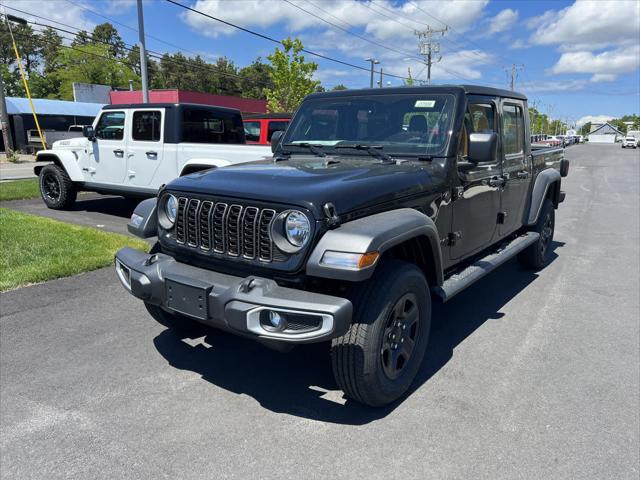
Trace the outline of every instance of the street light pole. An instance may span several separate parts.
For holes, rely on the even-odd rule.
[[[373,58],[368,58],[364,60],[367,61],[371,63],[370,74],[370,88],[373,88],[374,84],[374,65],[381,63],[377,60]]]
[[[147,63],[144,28],[143,9],[142,0],[137,0],[138,28],[139,32],[140,54],[140,59],[141,75],[143,99],[143,103],[149,103],[148,81],[147,74]]]

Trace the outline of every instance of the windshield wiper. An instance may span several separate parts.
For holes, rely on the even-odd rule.
[[[385,163],[395,163],[392,157],[382,151],[383,146],[379,145],[355,144],[344,144],[340,145],[337,145],[333,148],[340,149],[351,149],[362,150],[366,151],[369,155],[381,159]]]
[[[300,147],[308,149],[311,152],[315,155],[321,157],[326,157],[326,154],[318,148],[318,145],[316,145],[306,142],[303,142],[299,143],[291,143],[283,144],[283,147],[289,147],[287,148],[296,147]]]

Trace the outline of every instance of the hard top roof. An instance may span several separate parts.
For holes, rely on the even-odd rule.
[[[405,94],[451,93],[455,93],[460,92],[470,94],[493,96],[527,100],[526,96],[520,93],[513,91],[477,85],[433,85],[431,86],[412,86],[358,89],[353,89],[316,93],[310,94],[308,98],[336,97],[349,96],[376,95]]]
[[[290,119],[293,115],[290,113],[276,112],[274,113],[267,113],[259,114],[261,113],[243,115],[243,119]]]
[[[109,110],[154,108],[175,108],[192,107],[235,113],[241,113],[238,109],[231,108],[212,105],[189,103],[139,103],[135,104],[117,104],[105,105],[102,109]]]

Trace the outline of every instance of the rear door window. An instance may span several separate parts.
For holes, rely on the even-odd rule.
[[[245,143],[244,126],[240,115],[233,112],[229,112],[195,108],[183,108],[182,141],[189,143]]]
[[[502,133],[502,141],[505,155],[518,154],[523,153],[524,147],[524,136],[525,132],[523,115],[521,106],[516,105],[506,104],[503,106]]]
[[[96,126],[95,133],[97,138],[105,140],[122,140],[124,136],[125,115],[125,111],[109,111],[102,114]]]
[[[132,139],[136,141],[160,141],[161,131],[161,111],[135,111],[133,116]]]

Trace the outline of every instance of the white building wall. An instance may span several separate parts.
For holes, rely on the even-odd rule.
[[[593,135],[589,135],[588,139],[590,143],[615,143],[616,135],[614,134],[605,134],[597,135],[599,134],[595,134]]]

